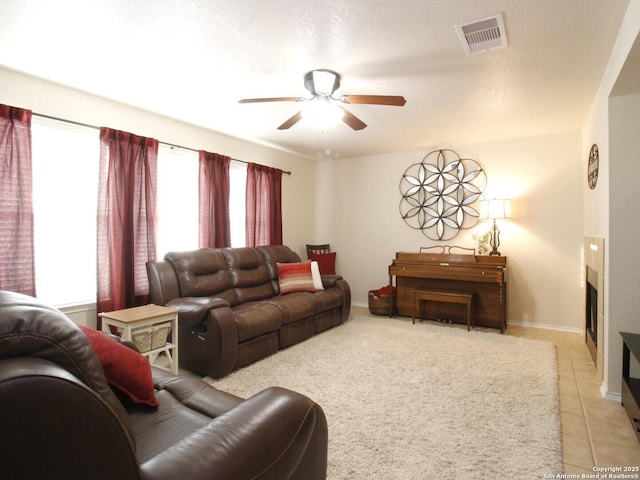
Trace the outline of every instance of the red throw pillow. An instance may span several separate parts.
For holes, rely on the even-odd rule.
[[[336,273],[335,268],[336,252],[325,253],[321,254],[310,252],[308,252],[310,260],[318,261],[319,268],[321,275],[335,275]]]
[[[109,384],[123,394],[128,399],[137,404],[142,404],[157,407],[159,403],[156,399],[149,360],[139,353],[94,329],[81,325],[80,329],[84,332],[95,351],[102,365],[106,377]]]
[[[316,292],[313,280],[311,269],[311,260],[297,263],[276,263],[280,288],[280,294],[296,292]]]

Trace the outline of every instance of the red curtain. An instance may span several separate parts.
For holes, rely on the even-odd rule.
[[[281,188],[282,170],[251,163],[249,163],[247,169],[246,206],[246,246],[270,245],[282,245],[282,225]]]
[[[0,289],[13,291],[35,296],[34,239],[32,188],[31,111],[0,104]]]
[[[101,146],[98,213],[98,281],[97,304],[98,312],[111,311],[148,303],[148,283],[145,263],[156,258],[156,213],[158,141],[103,127],[100,131]]]
[[[231,239],[229,209],[230,186],[229,173],[230,157],[200,150],[199,155],[199,247],[227,247],[231,245]]]

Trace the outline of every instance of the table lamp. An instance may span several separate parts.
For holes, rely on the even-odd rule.
[[[486,199],[480,201],[480,219],[485,220],[493,220],[493,224],[491,234],[490,244],[492,248],[490,255],[497,256],[501,255],[498,249],[500,242],[500,232],[497,226],[496,219],[507,219],[511,218],[510,199]]]

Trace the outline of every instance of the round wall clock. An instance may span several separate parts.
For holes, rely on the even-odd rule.
[[[598,177],[599,163],[599,155],[598,148],[597,144],[593,144],[591,148],[588,160],[588,169],[587,174],[588,184],[590,189],[594,189],[596,185]]]

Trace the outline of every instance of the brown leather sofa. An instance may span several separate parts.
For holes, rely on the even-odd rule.
[[[261,247],[201,249],[185,252],[166,253],[164,260],[147,263],[151,302],[179,309],[179,362],[182,367],[213,378],[219,378],[237,369],[274,353],[280,349],[302,341],[318,333],[347,321],[350,311],[351,297],[349,284],[340,275],[322,275],[323,290],[313,292],[297,292],[280,295],[277,264],[301,262],[299,256],[287,246],[266,246]]]
[[[0,291],[0,445],[0,475],[5,479],[125,480],[129,479],[166,480],[214,479],[218,480],[267,479],[326,479],[327,427],[323,410],[305,396],[280,388],[268,388],[246,400],[218,390],[194,377],[182,377],[145,365],[153,379],[157,407],[123,404],[109,386],[101,363],[86,335],[62,313],[30,297],[10,292]]]

